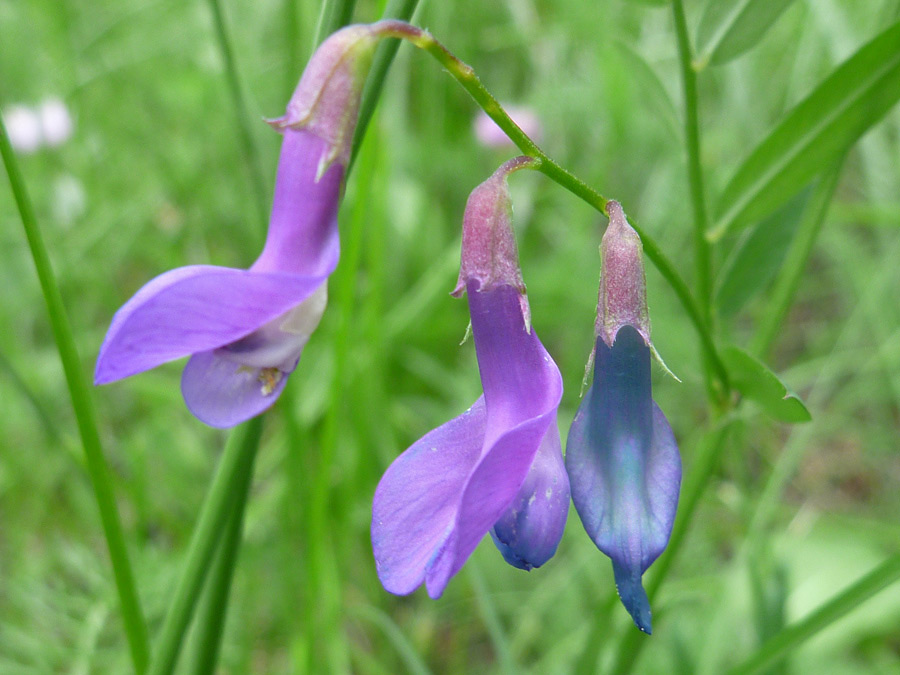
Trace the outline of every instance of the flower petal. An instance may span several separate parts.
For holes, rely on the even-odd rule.
[[[305,130],[286,129],[284,133],[277,174],[272,209],[266,242],[263,251],[251,268],[253,272],[274,272],[326,277],[335,269],[339,254],[339,244],[337,216],[344,171],[342,164],[334,163],[318,181],[316,177],[320,161],[330,150],[329,143]]]
[[[477,355],[484,389],[487,414],[484,450],[465,487],[453,529],[447,541],[429,567],[426,578],[429,595],[438,597],[450,579],[461,567],[480,541],[509,508],[524,482],[540,445],[551,425],[555,425],[557,410],[562,394],[562,383],[558,368],[535,334],[525,322],[524,296],[514,287],[506,285],[498,286],[488,291],[477,291],[477,282],[470,282],[467,290]]]
[[[481,454],[485,424],[485,405],[482,397],[466,412],[428,433],[397,458],[391,465],[380,481],[374,496],[371,535],[378,576],[387,591],[397,594],[409,594],[424,581],[426,568],[443,543],[454,524],[462,493],[468,476]]]
[[[117,312],[101,348],[95,372],[95,384],[102,384],[123,378],[184,356],[217,348],[240,339],[304,301],[324,280],[326,276],[305,276],[269,273],[265,274],[215,266],[191,266],[170,271],[149,282]]]
[[[491,534],[495,544],[508,563],[521,569],[528,570],[541,566],[554,555],[563,534],[568,513],[570,494],[569,483],[563,462],[558,426],[554,423],[547,430],[524,482],[512,503],[504,514],[493,526]]]
[[[610,349],[601,338],[597,341],[594,381],[584,398],[569,432],[566,459],[574,504],[588,533],[600,550],[612,559],[619,595],[639,628],[651,632],[649,605],[640,580],[642,575],[667,545],[676,511],[681,475],[681,463],[673,433],[663,414],[652,400],[650,384],[650,350],[634,326],[626,325],[619,330]]]
[[[257,368],[243,365],[221,355],[220,350],[197,353],[190,358],[183,372],[181,384],[184,400],[191,413],[206,424],[219,428],[232,427],[261,413],[273,405],[280,395],[286,383],[289,372],[283,372],[275,368]]]

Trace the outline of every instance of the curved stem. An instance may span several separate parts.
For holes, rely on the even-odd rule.
[[[148,658],[147,630],[135,585],[108,467],[103,453],[90,391],[84,376],[71,328],[45,245],[22,177],[4,125],[0,119],[0,151],[23,225],[49,315],[50,324],[62,364],[86,458],[86,464],[94,491],[109,552],[127,638],[135,671],[140,674],[146,670]]]
[[[361,97],[357,123],[351,147],[351,154],[347,172],[349,174],[365,135],[369,123],[373,115],[383,87],[387,72],[399,48],[399,41],[390,40],[383,43],[378,47],[364,88]],[[418,4],[418,0],[389,0],[383,14],[384,19],[396,19],[404,21],[410,20]]]
[[[514,121],[484,86],[472,68],[450,52],[427,31],[402,22],[386,20],[376,24],[382,35],[406,40],[433,56],[463,87],[483,110],[506,134],[524,154],[534,157],[540,162],[536,169],[601,212],[606,214],[606,198],[548,156]],[[692,295],[686,283],[655,241],[635,224],[631,223],[641,238],[645,252],[672,288],[688,315],[701,339],[702,348],[707,359],[717,376],[722,394],[728,391],[728,375],[713,341],[705,311]]]

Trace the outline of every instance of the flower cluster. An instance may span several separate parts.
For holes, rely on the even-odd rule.
[[[466,294],[483,393],[468,410],[423,436],[391,463],[375,491],[370,532],[378,576],[388,592],[407,595],[424,583],[430,596],[437,598],[488,532],[507,563],[527,571],[543,565],[554,555],[563,534],[571,499],[591,539],[611,560],[620,598],[640,629],[651,632],[650,609],[641,576],[665,548],[672,528],[681,480],[680,460],[673,432],[651,395],[651,347],[641,242],[618,203],[607,202],[610,223],[601,243],[602,268],[595,334],[593,380],[571,425],[564,461],[557,418],[563,390],[561,373],[534,331],[511,223],[512,208],[507,182],[510,172],[535,166],[535,159],[521,157],[508,161],[471,193],[464,212],[460,273],[453,296]],[[405,33],[396,22],[347,27],[329,38],[313,56],[283,116],[269,123],[284,135],[268,234],[262,253],[248,270],[201,265],[174,269],[145,284],[115,315],[98,357],[95,380],[101,385],[189,355],[182,379],[182,393],[189,409],[202,421],[217,427],[232,426],[266,410],[276,401],[326,307],[328,278],[338,262],[337,214],[362,88],[378,38]]]

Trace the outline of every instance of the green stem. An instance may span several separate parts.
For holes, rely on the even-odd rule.
[[[847,589],[798,622],[788,627],[767,641],[746,661],[729,671],[730,675],[747,675],[761,670],[823,629],[838,620],[886,587],[900,579],[900,552],[891,556],[874,570],[857,581]]]
[[[268,200],[259,169],[258,154],[253,138],[248,110],[241,86],[230,40],[221,6],[220,0],[208,0],[213,17],[217,41],[225,67],[228,86],[237,120],[242,149],[250,178],[256,207],[263,232],[268,224]]]
[[[805,210],[800,224],[781,267],[781,271],[774,284],[766,310],[762,313],[759,325],[750,346],[750,351],[764,360],[779,332],[799,286],[805,267],[822,226],[836,187],[843,165],[843,158],[820,178]]]
[[[697,75],[693,65],[693,54],[682,0],[672,0],[672,7],[676,36],[679,65],[681,69],[684,99],[684,132],[688,163],[688,182],[693,214],[693,233],[696,291],[703,319],[709,333],[713,331],[712,302],[712,272],[710,244],[705,235],[708,223],[703,174],[701,162]],[[710,402],[723,409],[727,402],[727,390],[726,381],[715,382],[710,371],[710,366],[716,368],[718,379],[723,380],[718,368],[706,355],[702,358],[707,391]]]
[[[671,566],[681,547],[700,500],[715,470],[730,429],[730,423],[725,423],[705,438],[696,455],[693,466],[684,483],[684,487],[680,496],[677,515],[665,553],[652,565],[653,575],[645,586],[649,600],[653,602]],[[617,674],[629,672],[647,641],[647,636],[635,629],[629,624],[626,634],[620,643],[616,660],[612,672]]]
[[[198,623],[198,648],[194,671],[198,675],[211,674],[215,672],[220,650],[221,640],[227,612],[231,585],[241,545],[245,511],[252,483],[253,465],[256,453],[252,453],[247,470],[238,476],[232,500],[231,511],[225,531],[222,536],[210,574],[205,602]]]
[[[390,40],[380,44],[377,50],[364,88],[361,97],[357,123],[351,148],[351,154],[348,169],[349,173],[364,138],[369,123],[379,100],[388,70],[399,48],[400,41]],[[385,9],[382,18],[406,21],[410,20],[418,4],[418,0],[390,0]]]
[[[521,130],[484,86],[472,68],[450,52],[427,31],[401,22],[384,21],[381,29],[383,35],[407,40],[431,55],[455,78],[493,121],[498,125],[523,153],[540,161],[536,169],[601,212],[605,214],[607,199],[576,176],[562,167],[545,153]],[[668,259],[654,240],[635,224],[631,223],[641,238],[646,255],[669,283],[701,338],[701,344],[706,356],[717,375],[723,392],[728,391],[728,375],[723,363],[719,357],[702,310],[674,266]]]
[[[234,496],[248,478],[247,474],[251,472],[262,430],[262,417],[256,417],[234,430],[228,440],[212,483],[203,504],[190,544],[184,570],[175,590],[173,599],[165,618],[150,670],[150,675],[162,675],[172,673],[176,665],[185,632],[191,619],[212,559],[228,521]]]
[[[26,188],[4,126],[0,119],[0,150],[23,225],[49,315],[51,327],[66,379],[86,459],[86,463],[94,491],[109,552],[122,613],[122,617],[135,672],[142,674],[146,670],[148,658],[147,630],[137,593],[113,490],[96,423],[91,394],[81,368],[81,363],[63,302]]]
[[[697,76],[692,64],[693,56],[682,0],[673,0],[672,5],[676,34],[679,61],[682,77],[684,95],[685,117],[684,121],[686,146],[688,158],[688,175],[691,200],[694,217],[693,238],[694,244],[697,291],[704,318],[709,326],[711,319],[711,262],[709,244],[705,235],[708,226],[700,148]]]

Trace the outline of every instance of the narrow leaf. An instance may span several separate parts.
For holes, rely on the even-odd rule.
[[[745,351],[735,346],[730,346],[722,350],[721,356],[727,367],[731,378],[732,386],[747,398],[756,402],[770,415],[779,420],[790,423],[807,422],[812,418],[804,404],[796,395],[789,391],[779,379],[767,366]]]
[[[748,230],[745,235],[733,248],[718,275],[720,282],[716,290],[715,304],[721,317],[731,317],[740,310],[748,300],[769,284],[781,267],[790,244],[794,237],[803,213],[807,207],[811,190],[807,189],[797,195],[781,208]]]
[[[627,42],[614,37],[616,45],[615,55],[621,60],[623,68],[634,83],[639,99],[646,108],[665,121],[672,138],[677,139],[681,137],[682,132],[675,106],[659,76],[650,63]]]
[[[708,235],[714,241],[727,232],[743,227],[769,214],[805,186],[822,167],[832,163],[869,128],[884,116],[900,97],[900,22],[897,22],[864,46],[840,66],[805,99],[795,107],[741,165],[723,192],[717,211],[716,225]]]
[[[697,41],[698,47],[698,62],[705,64],[719,65],[727,62],[744,53],[756,44],[794,0],[710,0],[707,4],[699,25]]]

